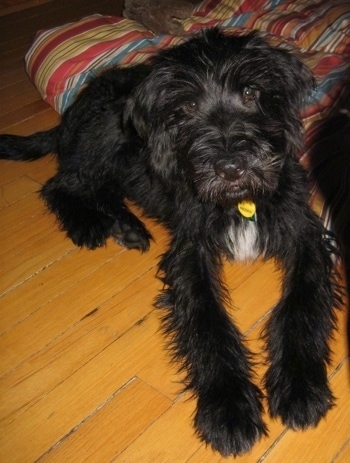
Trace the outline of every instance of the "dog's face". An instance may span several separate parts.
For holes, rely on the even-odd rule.
[[[293,56],[285,51],[273,48],[254,35],[243,37],[228,37],[214,29],[190,40],[161,54],[150,75],[138,89],[128,105],[127,113],[141,138],[148,144],[152,169],[166,181],[183,174],[201,200],[228,207],[242,199],[252,199],[271,194],[277,189],[283,168],[288,158],[293,157],[301,146],[302,134],[299,113],[303,100],[313,81],[310,72]]]

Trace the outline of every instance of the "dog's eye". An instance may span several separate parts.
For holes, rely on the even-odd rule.
[[[243,97],[244,103],[248,104],[256,100],[258,96],[258,91],[250,87],[244,87],[243,92]]]
[[[189,113],[193,113],[197,111],[198,106],[196,102],[194,101],[188,101],[184,106],[184,108],[185,112]]]

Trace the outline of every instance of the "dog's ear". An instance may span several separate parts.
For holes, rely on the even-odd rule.
[[[300,116],[303,108],[307,105],[309,96],[315,87],[315,81],[311,72],[298,55],[298,51],[288,44],[282,43],[277,48],[256,33],[252,33],[232,41],[232,47],[238,46],[242,52],[242,59],[245,59],[247,73],[245,78],[250,77],[257,80],[262,89],[262,93],[260,101],[262,111],[271,109],[277,116],[285,121],[286,133],[292,153],[300,152],[303,142],[303,128]]]
[[[265,55],[267,62],[273,61],[274,65],[271,67],[270,72],[274,82],[279,82],[283,87],[285,94],[289,96],[295,110],[299,111],[304,105],[312,90],[316,88],[316,82],[309,68],[303,62],[299,51],[286,42],[283,42],[276,47],[271,45],[255,31],[238,39],[241,43],[242,48],[245,48],[253,52],[256,50],[256,56],[258,60]]]
[[[176,172],[177,168],[177,160],[174,153],[175,138],[177,131],[177,126],[169,123],[169,114],[165,111],[163,105],[159,103],[165,100],[165,95],[166,89],[162,80],[155,71],[146,79],[137,88],[127,101],[124,113],[124,124],[126,128],[140,138],[143,146],[148,152],[150,166],[157,175],[165,181],[169,181]]]
[[[314,78],[310,70],[301,60],[294,51],[288,49],[274,48],[275,61],[275,71],[278,75],[280,80],[279,87],[279,96],[276,91],[276,96],[278,104],[283,110],[283,117],[288,128],[285,133],[286,136],[289,141],[289,148],[295,147],[291,152],[298,153],[303,148],[304,133],[301,115],[303,108],[307,106],[312,92],[316,87]]]
[[[294,105],[296,110],[300,111],[305,105],[309,96],[311,95],[312,90],[316,90],[316,82],[314,77],[310,70],[303,62],[296,51],[289,49],[278,48],[274,50],[279,54],[279,65],[284,76],[286,82],[289,95]]]

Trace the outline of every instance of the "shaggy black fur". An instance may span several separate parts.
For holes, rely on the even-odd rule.
[[[61,124],[52,130],[27,137],[0,136],[1,158],[23,160],[35,159],[50,152],[58,153],[58,173],[43,186],[41,195],[73,242],[92,249],[103,245],[110,235],[127,248],[149,249],[150,235],[144,225],[125,205],[126,198],[142,206],[146,214],[164,223],[172,233],[171,245],[159,264],[165,287],[156,304],[164,310],[164,327],[171,340],[174,356],[186,372],[185,386],[199,398],[194,423],[198,436],[224,455],[245,453],[267,431],[261,416],[261,392],[253,382],[250,354],[242,342],[242,336],[225,311],[225,301],[228,295],[220,279],[222,259],[254,259],[258,256],[277,259],[284,271],[282,298],[273,310],[265,332],[269,363],[265,381],[270,413],[290,428],[301,429],[316,425],[334,403],[328,382],[326,367],[330,354],[328,343],[335,323],[334,310],[340,299],[325,229],[309,208],[305,174],[295,157],[302,147],[302,126],[299,113],[305,97],[314,83],[310,72],[296,57],[284,50],[272,48],[257,36],[229,37],[214,28],[162,53],[150,63],[126,69],[111,69],[94,80],[63,115]],[[238,212],[242,200],[248,200],[257,213],[249,220]]]

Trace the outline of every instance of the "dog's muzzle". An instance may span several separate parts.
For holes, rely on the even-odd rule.
[[[226,181],[237,185],[244,175],[246,171],[247,167],[246,163],[243,158],[238,158],[234,160],[221,160],[216,163],[214,167],[215,173],[221,178]]]

